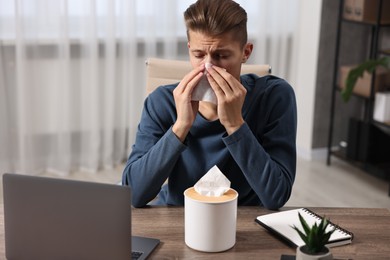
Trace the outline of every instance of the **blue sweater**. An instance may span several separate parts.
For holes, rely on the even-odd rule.
[[[122,185],[130,185],[132,189],[132,206],[137,207],[143,207],[155,198],[153,204],[164,205],[184,205],[183,191],[192,186],[215,164],[231,182],[231,187],[239,193],[238,205],[257,205],[272,209],[280,208],[286,203],[290,196],[295,177],[296,165],[296,133],[297,117],[295,96],[292,88],[285,80],[272,76],[258,77],[252,74],[241,76],[241,82],[248,91],[243,105],[242,114],[245,121],[241,128],[229,136],[219,121],[208,121],[198,113],[194,123],[183,144],[172,131],[172,126],[176,120],[176,110],[173,95],[173,91],[177,84],[159,87],[149,95],[145,102],[135,142],[123,173]]]

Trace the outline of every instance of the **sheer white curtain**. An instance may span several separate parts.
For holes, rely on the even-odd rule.
[[[33,174],[49,170],[64,174],[81,169],[92,171],[112,167],[126,159],[134,138],[144,99],[145,66],[144,61],[148,56],[179,59],[187,59],[185,29],[181,13],[195,0],[4,0],[0,1],[0,172],[21,172]],[[274,74],[285,78],[289,77],[291,61],[290,54],[294,40],[294,32],[299,10],[297,1],[267,0],[237,1],[247,10],[249,17],[249,38],[256,44],[251,63],[268,63],[272,65]]]

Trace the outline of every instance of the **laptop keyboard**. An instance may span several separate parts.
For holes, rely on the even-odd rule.
[[[132,260],[136,260],[140,258],[140,256],[144,253],[142,252],[136,251],[132,251]]]

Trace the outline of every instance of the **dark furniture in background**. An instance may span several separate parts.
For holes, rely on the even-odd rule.
[[[390,51],[381,48],[382,33],[386,30],[390,31],[390,22],[381,22],[384,8],[390,4],[388,0],[369,1],[371,5],[376,5],[369,7],[375,8],[376,15],[374,21],[355,21],[350,19],[346,19],[343,15],[344,9],[344,4],[349,0],[340,0],[339,7],[338,25],[336,39],[336,48],[335,52],[331,104],[327,160],[327,164],[330,166],[332,155],[347,161],[369,173],[385,180],[390,180],[390,125],[384,123],[378,122],[373,119],[373,113],[375,98],[375,93],[374,89],[375,81],[375,76],[372,77],[370,94],[368,97],[355,94],[351,99],[358,99],[361,109],[359,117],[355,115],[345,119],[348,123],[343,126],[334,122],[339,110],[348,110],[348,106],[356,105],[356,102],[336,102],[339,98],[341,89],[339,84],[340,74],[340,66],[347,65],[345,59],[340,58],[349,46],[342,44],[343,37],[348,37],[342,33],[343,26],[351,26],[364,27],[369,29],[370,34],[365,36],[368,41],[368,52],[364,60],[374,59],[384,55],[390,55]],[[335,130],[338,130],[344,133],[344,137],[340,140],[334,140],[335,134]],[[362,39],[354,39],[357,44],[362,43]],[[342,126],[346,129],[335,129]],[[390,195],[390,185],[389,187],[389,197]]]

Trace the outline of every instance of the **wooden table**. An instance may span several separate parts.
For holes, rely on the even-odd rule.
[[[147,236],[161,239],[161,243],[151,255],[151,259],[279,259],[282,254],[295,255],[295,249],[291,248],[269,233],[253,220],[259,215],[273,212],[257,207],[238,207],[238,213],[236,245],[230,250],[219,253],[204,253],[193,250],[186,246],[184,240],[184,208],[180,207],[149,207],[151,208],[133,209],[133,235]],[[353,232],[355,236],[352,244],[331,248],[334,258],[341,259],[390,259],[390,211],[386,209],[350,208],[314,208],[309,208],[318,214],[327,216],[333,222]],[[0,204],[0,223],[2,227],[0,231],[0,238],[2,242],[0,246],[0,259],[4,259],[4,247],[3,208]]]

